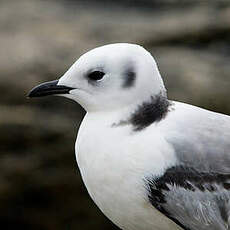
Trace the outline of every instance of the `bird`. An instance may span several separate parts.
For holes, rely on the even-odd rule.
[[[75,147],[76,160],[84,183],[90,196],[102,212],[116,225],[121,229],[126,230],[223,230],[230,229],[230,116],[214,112],[192,105],[168,99],[165,86],[154,57],[144,48],[140,45],[128,43],[116,43],[97,47],[83,54],[67,71],[62,77],[57,80],[43,83],[33,88],[28,94],[29,98],[51,95],[63,96],[71,99],[78,103],[85,109],[86,113],[78,131]]]

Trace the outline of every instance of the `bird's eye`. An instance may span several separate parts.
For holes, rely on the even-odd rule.
[[[88,76],[89,79],[94,81],[98,81],[102,79],[105,74],[104,72],[98,71],[95,71],[91,72]]]

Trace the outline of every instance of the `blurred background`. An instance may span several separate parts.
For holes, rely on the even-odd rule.
[[[28,100],[25,95],[34,86],[42,82],[59,78],[81,54],[94,47],[110,43],[121,42],[129,42],[141,44],[151,52],[156,58],[168,91],[169,98],[189,103],[223,113],[230,114],[229,92],[230,86],[230,0],[131,0],[103,1],[45,0],[0,0],[0,96],[0,217],[1,229],[46,230],[89,230],[104,229],[109,230],[118,229],[103,216],[89,197],[80,177],[78,168],[75,162],[74,145],[77,131],[85,112],[77,104],[66,99],[56,97]]]

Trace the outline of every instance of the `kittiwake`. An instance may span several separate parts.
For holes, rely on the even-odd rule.
[[[72,99],[80,104],[87,112],[81,124],[78,134],[75,148],[77,162],[84,182],[91,197],[103,213],[120,228],[124,230],[226,230],[230,228],[230,117],[187,104],[167,99],[166,90],[155,60],[149,52],[139,45],[123,43],[117,43],[96,48],[82,55],[60,79],[44,83],[32,89],[28,97],[37,97],[49,95],[60,95]]]

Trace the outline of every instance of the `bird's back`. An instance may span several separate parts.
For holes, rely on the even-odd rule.
[[[196,107],[182,103],[174,102],[172,108],[171,114],[169,114],[162,126],[163,131],[165,129],[165,137],[174,150],[175,155],[177,159],[177,164],[166,169],[163,175],[159,177],[147,177],[149,194],[149,198],[152,205],[184,229],[189,230],[224,230],[229,229],[230,205],[229,201],[230,197],[230,117],[228,116],[212,112]]]
[[[168,118],[169,122],[165,122],[163,126],[166,126],[165,135],[166,140],[170,143],[174,150],[179,161],[185,165],[193,167],[197,170],[201,170],[206,172],[225,173],[230,173],[230,116],[225,115],[206,110],[201,108],[186,104],[177,102],[173,102],[171,114],[169,112]]]

